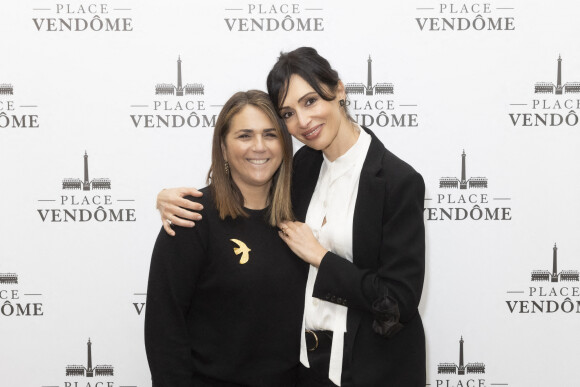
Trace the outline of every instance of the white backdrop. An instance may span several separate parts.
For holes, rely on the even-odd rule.
[[[0,7],[0,179],[2,183],[0,233],[0,381],[1,386],[120,387],[151,385],[143,344],[143,315],[150,254],[161,223],[153,204],[158,190],[171,186],[204,186],[209,162],[212,127],[221,106],[234,91],[265,87],[265,77],[280,52],[306,45],[315,47],[338,71],[344,82],[367,85],[368,57],[372,58],[372,95],[349,94],[351,113],[369,125],[389,149],[419,170],[426,181],[427,273],[421,308],[427,335],[428,385],[450,387],[483,386],[572,387],[580,385],[575,366],[580,358],[579,238],[578,126],[580,67],[578,2],[571,0],[415,1],[315,1],[271,2],[167,0],[163,2],[119,0],[105,2],[2,0]],[[181,61],[183,85],[196,84],[204,94],[156,95],[156,84],[177,85],[177,58]],[[91,338],[92,366],[111,365],[112,375],[66,375],[68,365],[87,367],[87,342]],[[103,178],[108,189],[73,190],[62,188],[65,178],[84,183],[84,152],[88,155],[88,180]],[[483,373],[439,374],[440,363],[459,364],[460,337],[464,337],[464,365],[476,363]],[[488,187],[440,188],[441,177],[462,178],[462,153],[465,152],[465,178],[483,178]],[[558,247],[556,282],[531,280],[532,271],[553,272],[553,244]],[[536,83],[548,82],[556,92],[559,56],[562,94],[535,92]],[[378,94],[376,84],[392,83],[393,94]],[[570,281],[564,281],[561,272],[567,270]]]

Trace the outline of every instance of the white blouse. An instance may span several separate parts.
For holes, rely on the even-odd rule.
[[[371,136],[357,125],[360,134],[355,144],[343,155],[331,162],[325,156],[314,192],[309,205],[306,217],[306,223],[311,229],[321,245],[326,249],[352,262],[353,258],[352,248],[353,220],[361,171],[371,142]],[[341,380],[344,340],[344,335],[346,328],[347,307],[312,297],[315,282],[318,271],[316,267],[310,265],[306,289],[303,323],[303,329],[316,330],[330,330],[334,332],[333,336],[329,369],[329,379],[339,387]],[[309,367],[305,337],[302,333],[300,361],[304,366]]]

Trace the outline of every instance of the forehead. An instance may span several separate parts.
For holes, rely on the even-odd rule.
[[[232,117],[230,125],[230,131],[244,129],[260,130],[274,128],[275,126],[271,119],[260,109],[252,105],[246,105],[236,114]]]
[[[299,75],[293,74],[290,78],[288,82],[288,87],[285,100],[282,103],[283,106],[289,106],[293,104],[297,103],[298,99],[307,94],[311,92],[315,92],[314,88],[303,78]]]

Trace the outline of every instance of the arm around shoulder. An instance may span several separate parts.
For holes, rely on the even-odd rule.
[[[194,188],[181,187],[177,188],[162,189],[157,196],[156,203],[156,208],[159,210],[165,231],[170,235],[174,237],[175,233],[170,226],[173,224],[183,227],[192,227],[196,224],[193,221],[201,220],[201,215],[197,214],[204,208],[201,204],[195,201],[187,200],[185,196],[201,197],[203,193]]]

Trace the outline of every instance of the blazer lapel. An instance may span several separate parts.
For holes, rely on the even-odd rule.
[[[386,179],[381,175],[382,168],[381,163],[383,154],[385,149],[380,142],[371,131],[364,128],[372,137],[371,143],[361,172],[357,196],[354,213],[353,226],[353,262],[363,268],[375,268],[377,265],[376,255],[379,254],[382,229],[382,221],[383,209],[386,186]]]
[[[382,227],[382,219],[386,184],[386,180],[382,175],[382,160],[385,149],[382,144],[371,131],[363,127],[372,137],[369,149],[361,171],[353,221],[353,263],[362,268],[378,268],[378,262],[377,257],[380,250]],[[354,343],[359,327],[361,319],[361,313],[349,310],[347,317],[347,334],[345,338],[347,348],[354,348]],[[350,357],[348,362],[352,362],[352,349],[345,355]]]

